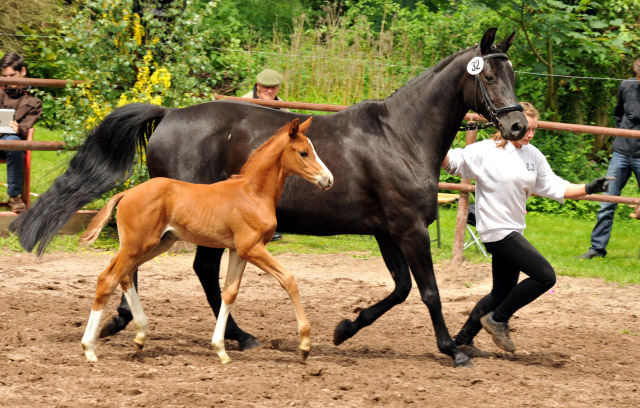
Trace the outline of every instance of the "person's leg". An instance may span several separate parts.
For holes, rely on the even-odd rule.
[[[640,157],[634,157],[630,159],[631,165],[632,170],[635,176],[637,184],[638,184],[638,188],[640,191]]]
[[[487,245],[487,249],[491,252],[493,257],[500,257],[503,263],[516,270],[522,271],[530,277],[515,285],[508,279],[503,290],[513,287],[495,309],[481,317],[480,321],[483,327],[492,337],[495,344],[502,349],[509,352],[514,352],[516,348],[509,332],[508,321],[515,312],[535,299],[555,284],[555,273],[550,265],[542,255],[519,233],[512,233],[497,245]]]
[[[512,239],[496,249],[499,255],[505,259],[510,265],[528,275],[528,278],[523,280],[515,286],[493,312],[493,319],[498,322],[507,322],[516,311],[530,303],[555,285],[556,279],[555,271],[549,263],[525,237],[517,233]]]
[[[486,314],[493,311],[508,295],[517,284],[520,270],[513,265],[508,259],[502,256],[503,251],[497,249],[514,238],[514,234],[521,235],[514,232],[500,241],[485,244],[486,250],[492,254],[492,270],[493,286],[491,292],[480,300],[473,309],[459,333],[455,336],[455,340],[458,345],[469,345],[473,344],[473,339],[482,328],[480,320]]]
[[[8,188],[7,192],[10,198],[22,195],[23,186],[24,168],[24,151],[2,151],[2,158],[7,160],[7,182]],[[8,135],[2,135],[1,140],[21,140],[19,136],[10,134]]]
[[[592,232],[590,250],[601,256],[605,256],[607,252],[606,249],[610,238],[615,212],[617,205],[616,203],[601,202],[600,209],[597,214],[597,220]],[[610,183],[608,192],[603,194],[610,195],[619,195],[629,179],[631,172],[631,158],[621,154],[614,152],[610,161],[607,173],[607,177],[616,177]]]

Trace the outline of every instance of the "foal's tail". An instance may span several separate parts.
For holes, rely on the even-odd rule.
[[[100,233],[109,220],[112,212],[119,202],[125,195],[126,191],[114,195],[101,210],[97,213],[89,224],[86,231],[82,236],[79,243],[83,245],[89,245],[95,242],[99,236]]]
[[[136,152],[145,150],[147,141],[154,129],[170,109],[148,104],[130,104],[113,111],[87,137],[70,163],[67,171],[56,179],[51,187],[36,201],[34,205],[10,224],[10,230],[18,234],[22,247],[31,252],[38,243],[37,253],[40,257],[57,232],[67,223],[74,213],[100,195],[124,183],[130,175]]]

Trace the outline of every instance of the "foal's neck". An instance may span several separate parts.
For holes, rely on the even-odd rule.
[[[240,176],[245,182],[251,192],[258,196],[266,198],[273,199],[275,206],[279,202],[286,178],[289,174],[281,163],[281,158],[289,138],[288,134],[274,136],[252,154],[243,167],[240,172]]]

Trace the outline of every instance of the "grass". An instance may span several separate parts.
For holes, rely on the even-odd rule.
[[[605,259],[581,260],[574,258],[588,249],[591,231],[594,224],[593,220],[573,219],[557,215],[529,213],[527,217],[527,228],[525,235],[555,268],[558,274],[580,277],[600,278],[625,285],[640,284],[640,239],[640,221],[629,219],[617,219],[614,223],[608,254]],[[272,254],[291,253],[312,253],[316,254],[349,253],[356,257],[367,258],[381,256],[374,237],[352,235],[324,237],[284,234],[284,240],[268,244]],[[32,163],[32,191],[39,194],[45,191],[56,177],[63,172],[72,153],[58,152],[33,152]],[[451,256],[455,230],[456,204],[440,208],[442,243],[439,249],[434,241],[432,245],[432,256],[435,261],[449,260]],[[58,235],[47,251],[61,251],[80,252],[84,250],[77,243],[80,235]],[[117,235],[113,227],[107,227],[94,247],[109,250],[116,249],[118,244]],[[22,250],[15,236],[5,235],[0,237],[0,253],[8,253]],[[63,140],[62,132],[37,127],[35,135],[36,140]],[[491,262],[474,248],[470,248],[464,254],[468,263]],[[432,237],[436,237],[437,230],[435,223],[428,228]],[[6,183],[6,171],[0,171],[0,182]],[[2,188],[2,194],[6,200],[6,188]]]

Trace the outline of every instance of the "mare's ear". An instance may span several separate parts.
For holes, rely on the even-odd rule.
[[[297,134],[299,130],[299,119],[297,118],[290,123],[288,132],[290,137],[295,137]]]
[[[309,117],[307,120],[300,125],[299,130],[301,133],[305,133],[308,129],[310,126],[312,121],[312,117]]]
[[[496,35],[497,28],[489,28],[485,33],[481,41],[480,46],[481,55],[486,55],[490,53],[490,50],[495,38],[495,33]]]
[[[511,46],[513,44],[516,32],[514,31],[511,35],[500,42],[497,46],[497,48],[501,50],[505,54]]]

